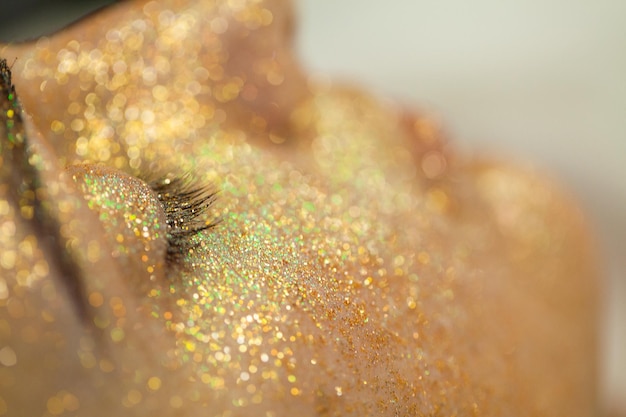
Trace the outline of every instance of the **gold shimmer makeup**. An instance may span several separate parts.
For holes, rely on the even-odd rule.
[[[0,194],[0,415],[85,416],[101,415],[224,416],[414,416],[589,415],[595,408],[595,269],[582,216],[556,188],[535,173],[494,162],[471,160],[452,151],[436,122],[353,89],[308,78],[291,55],[291,5],[281,1],[170,1],[123,1],[36,43],[0,47],[0,55],[9,61],[18,56],[10,71],[30,130],[40,145],[24,150],[27,159],[59,167],[41,172],[41,184],[47,191],[67,187],[69,198],[48,191],[40,200],[71,216],[52,215],[56,249],[71,254],[76,272],[71,285],[48,262],[54,255],[3,178]],[[15,111],[13,93],[4,89],[2,164],[6,167]]]

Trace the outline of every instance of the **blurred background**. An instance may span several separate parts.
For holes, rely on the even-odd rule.
[[[305,66],[315,74],[362,85],[378,94],[410,105],[438,118],[453,142],[469,153],[486,153],[532,164],[548,172],[559,181],[580,201],[599,239],[608,284],[605,293],[602,356],[602,391],[606,400],[626,406],[626,0],[472,0],[396,0],[385,2],[373,0],[296,0],[298,19],[296,47]],[[111,1],[95,0],[0,0],[0,40],[4,42],[35,37],[52,31]]]

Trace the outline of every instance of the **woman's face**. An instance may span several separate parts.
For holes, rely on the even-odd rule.
[[[171,1],[123,2],[55,35],[30,44],[3,47],[0,54],[13,65],[4,69],[0,212],[0,415],[266,415],[590,415],[595,408],[594,269],[584,227],[577,211],[551,186],[531,173],[486,161],[472,162],[451,152],[434,122],[351,89],[336,87],[307,78],[290,53],[290,6],[281,1]],[[9,73],[25,114],[21,114],[9,86]]]

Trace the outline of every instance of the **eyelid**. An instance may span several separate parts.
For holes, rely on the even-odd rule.
[[[67,171],[83,193],[89,208],[97,213],[105,230],[105,238],[112,242],[114,250],[112,256],[122,263],[123,267],[135,272],[131,275],[138,276],[137,283],[128,283],[137,286],[142,293],[151,290],[145,284],[163,279],[169,269],[177,268],[183,266],[185,256],[198,244],[194,236],[203,231],[213,227],[219,222],[207,212],[217,196],[211,187],[197,184],[188,174],[172,178],[166,177],[148,182],[106,166],[89,164],[69,166]]]
[[[90,210],[96,214],[105,231],[101,239],[107,241],[112,249],[112,253],[101,255],[112,257],[127,272],[127,276],[136,278],[126,284],[141,292],[145,292],[148,284],[162,278],[165,265],[168,244],[167,237],[167,216],[160,201],[147,183],[125,173],[103,165],[83,164],[66,167],[66,170],[83,194],[83,198]]]

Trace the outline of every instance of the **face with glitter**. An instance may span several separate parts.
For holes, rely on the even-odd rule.
[[[551,185],[533,173],[487,161],[472,161],[452,152],[434,122],[358,91],[308,79],[291,53],[291,6],[282,1],[160,1],[122,2],[56,34],[29,44],[0,47],[0,56],[14,65],[2,66],[0,190],[0,415],[282,416],[591,415],[595,410],[595,273],[584,225],[576,208]]]

